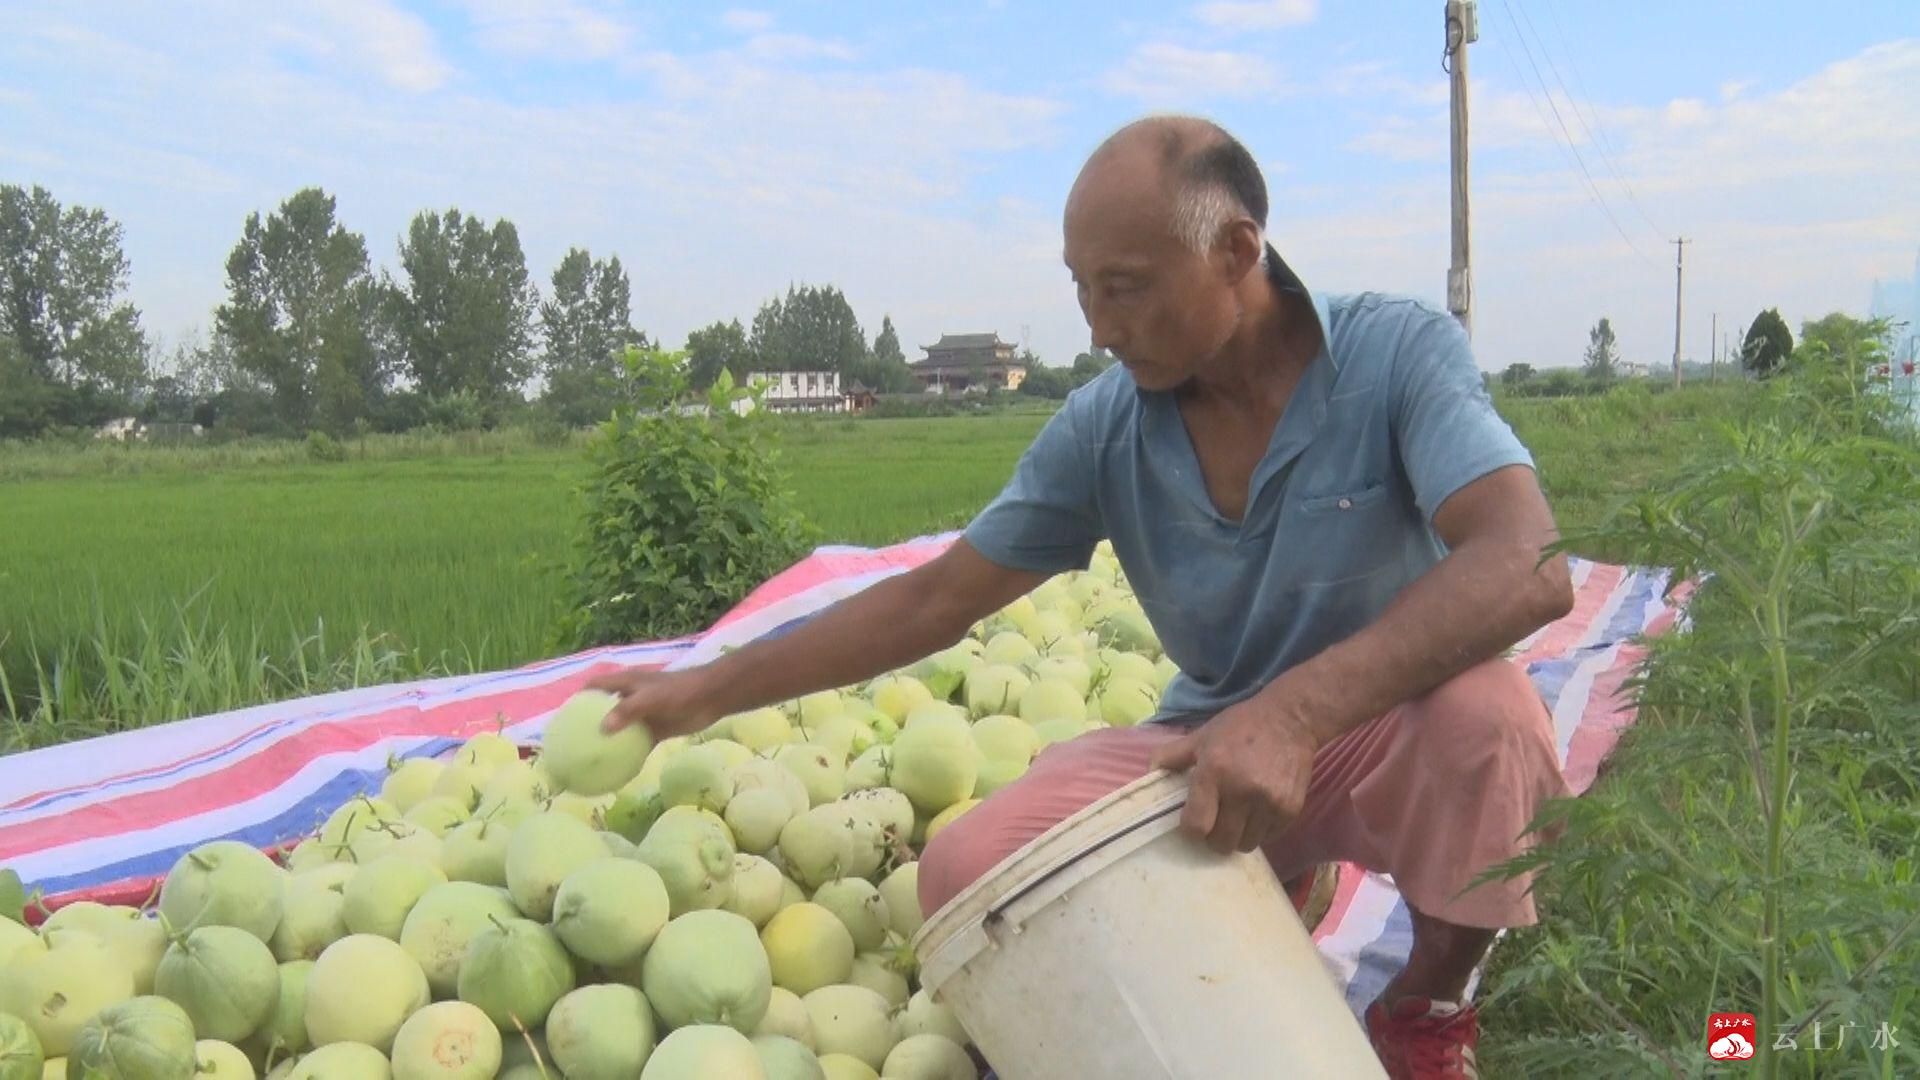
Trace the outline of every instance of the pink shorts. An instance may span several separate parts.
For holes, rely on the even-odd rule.
[[[1528,824],[1549,799],[1571,795],[1560,771],[1551,720],[1537,691],[1521,669],[1505,659],[1480,664],[1428,693],[1333,739],[1317,753],[1302,815],[1265,844],[1263,852],[1283,882],[1321,862],[1349,861],[1391,876],[1414,910],[1452,924],[1489,928],[1529,925],[1537,920],[1529,875],[1467,886],[1482,871],[1553,837],[1527,833]],[[1096,731],[1042,751],[1026,774],[955,821],[926,846],[918,876],[922,909],[931,914],[1013,852],[1071,814],[1146,773],[1156,748],[1194,729],[1152,725]]]

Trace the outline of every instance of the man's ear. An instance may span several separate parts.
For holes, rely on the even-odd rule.
[[[1225,225],[1224,243],[1217,250],[1222,254],[1222,271],[1230,283],[1237,283],[1258,269],[1259,262],[1264,250],[1264,243],[1259,228],[1250,218],[1239,217]]]

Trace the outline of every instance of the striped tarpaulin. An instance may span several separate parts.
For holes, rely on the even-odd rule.
[[[824,547],[763,585],[701,636],[673,641],[599,648],[510,670],[363,688],[194,718],[19,754],[0,762],[0,865],[12,868],[53,907],[85,897],[137,904],[182,853],[209,840],[234,839],[269,849],[309,832],[351,795],[378,788],[391,758],[442,754],[473,733],[498,729],[522,744],[536,742],[548,716],[591,677],[625,666],[678,667],[704,663],[724,648],[783,633],[840,599],[934,557],[958,534],[944,534],[880,549]],[[1684,589],[1664,598],[1665,574],[1576,561],[1577,602],[1573,613],[1521,644],[1519,654],[1553,713],[1568,780],[1583,791],[1634,711],[1619,689],[1645,653],[1638,636],[1661,632],[1677,619]],[[1387,878],[1344,865],[1332,906],[1314,934],[1330,969],[1359,1010],[1400,966],[1410,941],[1406,909]]]

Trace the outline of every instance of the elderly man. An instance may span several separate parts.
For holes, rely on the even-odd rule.
[[[1044,751],[1027,774],[957,820],[924,851],[919,889],[929,913],[1047,827],[1157,766],[1190,776],[1183,826],[1222,852],[1261,850],[1284,879],[1326,860],[1349,860],[1393,875],[1412,912],[1412,956],[1364,1018],[1391,1077],[1474,1077],[1477,1021],[1464,989],[1498,929],[1536,921],[1527,878],[1468,885],[1485,868],[1528,848],[1527,824],[1546,800],[1566,793],[1543,702],[1503,650],[1572,607],[1565,560],[1541,558],[1556,530],[1525,449],[1491,407],[1462,330],[1448,315],[1411,300],[1372,293],[1333,297],[1311,294],[1266,240],[1267,191],[1252,156],[1222,129],[1191,117],[1152,117],[1118,131],[1088,159],[1066,202],[1063,251],[1095,342],[1121,363],[1072,395],[1029,448],[1003,492],[941,557],[842,602],[794,633],[676,675],[623,672],[595,684],[623,696],[609,723],[644,721],[660,736],[688,732],[735,711],[859,681],[949,646],[979,620],[1063,570],[1086,567],[1097,542],[1108,538],[1152,623],[1179,669],[1152,724],[1094,732]]]

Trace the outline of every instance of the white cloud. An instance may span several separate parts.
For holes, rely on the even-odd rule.
[[[809,70],[801,59],[771,59],[745,39],[714,53],[677,54],[656,50],[621,59],[595,102],[530,106],[454,88],[429,98],[393,91],[331,64],[278,64],[274,47],[237,18],[173,28],[157,17],[128,34],[156,48],[158,94],[66,137],[53,126],[0,120],[0,154],[48,153],[65,158],[68,171],[34,170],[68,199],[81,192],[125,223],[134,294],[151,329],[167,335],[206,321],[223,294],[222,267],[247,212],[272,209],[301,186],[318,183],[337,197],[342,222],[364,235],[374,260],[391,267],[397,238],[419,209],[452,207],[517,224],[534,278],[541,286],[570,244],[620,255],[633,280],[635,322],[669,344],[714,319],[750,319],[760,304],[795,282],[832,283],[845,292],[870,335],[890,313],[907,344],[934,341],[943,330],[998,329],[1009,338],[1026,322],[1043,356],[1084,347],[1086,332],[1058,261],[1058,209],[980,195],[977,177],[1012,154],[1043,151],[1059,139],[1063,103],[994,89],[962,74],[923,69]],[[187,158],[216,162],[235,176],[202,176],[196,198],[139,181],[98,149],[105,144],[147,169],[186,173]],[[89,99],[116,92],[125,76],[78,53],[72,57]],[[176,162],[152,156],[162,148],[182,155]]]
[[[1755,94],[1748,86],[1714,104],[1693,97],[1646,105],[1582,105],[1598,126],[1590,139],[1566,98],[1554,98],[1624,239],[1586,186],[1545,103],[1497,86],[1475,85],[1475,345],[1486,365],[1575,363],[1584,329],[1603,314],[1613,318],[1628,359],[1665,364],[1672,354],[1674,284],[1669,229],[1688,235],[1684,355],[1701,361],[1712,355],[1711,316],[1718,312],[1721,331],[1738,333],[1759,309],[1779,305],[1791,324],[1835,310],[1862,310],[1869,279],[1908,273],[1920,238],[1920,205],[1907,195],[1920,181],[1920,40],[1882,44],[1822,68],[1772,93]],[[1323,272],[1352,287],[1409,287],[1437,297],[1448,255],[1444,113],[1408,111],[1380,117],[1355,147],[1412,160],[1424,149],[1433,171],[1409,190],[1349,192],[1334,210],[1296,200],[1297,233],[1310,241]],[[1372,232],[1392,232],[1398,222],[1409,231],[1388,245],[1355,240]]]
[[[632,27],[597,4],[574,0],[462,0],[482,45],[497,52],[518,55],[542,55],[563,58],[605,58],[627,49],[633,36]]]
[[[1112,94],[1134,98],[1151,105],[1176,105],[1212,99],[1256,97],[1276,92],[1281,82],[1269,62],[1251,53],[1197,50],[1163,42],[1141,45],[1120,66],[1108,72],[1102,81],[1105,89]]]
[[[1682,98],[1670,101],[1665,108],[1665,120],[1670,127],[1679,128],[1699,127],[1709,121],[1709,108],[1705,102],[1695,98]]]
[[[1311,22],[1316,16],[1317,0],[1221,0],[1202,4],[1194,12],[1199,18],[1210,25],[1235,30],[1256,30],[1275,29],[1301,25]]]
[[[773,14],[762,11],[734,9],[726,12],[722,15],[722,22],[727,28],[744,33],[755,33],[764,32],[771,29],[775,22]]]
[[[1382,98],[1394,100],[1405,104],[1430,106],[1447,104],[1449,97],[1449,86],[1445,78],[1432,78],[1423,82],[1409,79],[1397,73],[1389,62],[1376,60],[1346,64],[1328,71],[1316,80],[1311,89],[1341,97]]]
[[[1729,102],[1741,96],[1754,85],[1752,80],[1729,80],[1722,83],[1719,88],[1720,96],[1723,102]]]
[[[769,32],[756,34],[748,38],[743,47],[747,54],[757,59],[767,61],[794,60],[817,58],[839,60],[853,60],[857,54],[846,43],[799,34]]]
[[[445,83],[454,69],[441,57],[431,30],[420,17],[401,10],[386,0],[315,0],[313,11],[329,29],[345,40],[339,43],[349,50],[352,59],[374,71],[392,87],[415,92],[432,91]]]
[[[421,96],[421,78],[369,79],[382,65],[356,20],[311,17],[317,6],[265,20],[247,0],[209,0],[191,21],[139,4],[112,15],[69,16],[93,30],[40,27],[0,44],[0,71],[34,100],[0,110],[0,162],[19,182],[44,183],[65,200],[100,206],[124,223],[136,303],[159,334],[206,322],[223,292],[222,265],[249,210],[270,210],[303,184],[323,184],[383,264],[415,211],[449,206],[518,224],[534,278],[542,284],[569,244],[620,255],[633,277],[636,322],[669,344],[714,319],[742,318],[792,283],[835,283],[871,333],[890,312],[910,350],[945,331],[1032,328],[1033,347],[1048,359],[1071,357],[1088,335],[1058,260],[1059,201],[1072,181],[1085,120],[1063,102],[988,85],[964,72],[814,63],[832,52],[753,43],[773,22],[744,26],[717,51],[675,54],[648,42],[619,54],[587,102],[498,100],[492,80],[458,78],[427,32],[412,47],[441,90]],[[1629,360],[1664,361],[1672,349],[1672,250],[1634,210],[1626,185],[1656,221],[1688,235],[1686,353],[1706,357],[1710,315],[1736,331],[1760,308],[1780,305],[1790,322],[1865,303],[1868,280],[1910,274],[1920,222],[1920,42],[1898,42],[1728,98],[1707,82],[1700,101],[1675,108],[1657,98],[1593,103],[1597,146],[1563,98],[1555,98],[1603,193],[1643,254],[1635,255],[1595,205],[1550,116],[1513,81],[1474,84],[1476,349],[1484,365],[1574,363],[1595,318],[1612,317]],[[1398,81],[1387,64],[1352,63],[1311,87],[1354,133],[1353,148],[1395,159],[1394,168],[1344,161],[1257,128],[1245,133],[1268,170],[1274,241],[1316,289],[1386,289],[1441,298],[1448,258],[1445,101],[1409,58]],[[1115,92],[1180,98],[1307,93],[1252,55],[1146,48],[1108,79]],[[982,175],[1018,171],[1019,188],[991,186]]]
[[[1381,120],[1370,130],[1347,141],[1343,146],[1345,150],[1373,154],[1396,162],[1444,160],[1449,152],[1449,131],[1444,116],[1437,125],[1427,118],[1422,123],[1403,116],[1389,116]]]

